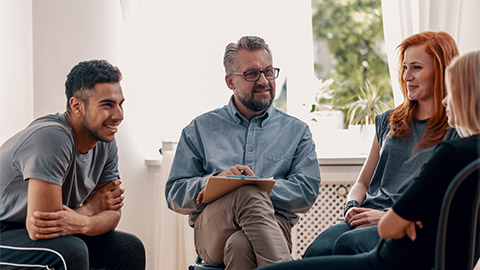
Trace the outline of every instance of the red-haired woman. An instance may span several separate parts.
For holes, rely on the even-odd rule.
[[[452,59],[459,54],[456,44],[452,37],[444,32],[423,32],[409,37],[398,46],[399,56],[399,78],[402,92],[404,96],[404,102],[394,109],[375,117],[376,133],[370,152],[360,173],[348,196],[347,202],[344,208],[345,221],[329,228],[320,234],[308,248],[304,257],[309,257],[336,254],[354,254],[366,252],[374,248],[380,239],[377,226],[380,219],[385,213],[396,201],[414,177],[418,175],[422,166],[428,161],[433,154],[433,146],[444,140],[454,139],[458,136],[454,129],[449,129],[446,114],[441,102],[445,95],[444,78],[445,69]]]
[[[479,158],[480,147],[480,50],[454,59],[446,70],[447,95],[443,103],[446,108],[449,125],[456,128],[461,138],[442,142],[437,146],[431,159],[423,165],[419,174],[400,197],[381,219],[378,226],[378,231],[382,239],[372,251],[360,254],[325,256],[306,258],[302,260],[270,265],[260,268],[262,270],[278,270],[297,269],[301,270],[318,269],[326,270],[361,269],[383,269],[398,270],[411,269],[415,270],[432,269],[434,265],[434,255],[436,244],[436,234],[442,201],[448,186],[457,173],[471,162]],[[445,254],[446,269],[471,269],[467,259],[470,237],[467,229],[470,225],[470,214],[479,181],[479,173],[474,173],[467,178],[457,190],[452,202],[448,222],[446,256]],[[408,62],[410,51],[407,47],[404,60]],[[410,72],[406,67],[406,73]]]

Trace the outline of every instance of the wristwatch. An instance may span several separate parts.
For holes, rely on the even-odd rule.
[[[357,201],[355,200],[351,200],[347,202],[344,207],[344,216],[345,216],[348,210],[353,207],[360,207],[360,203]]]

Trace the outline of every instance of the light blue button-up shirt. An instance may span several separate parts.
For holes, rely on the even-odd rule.
[[[275,211],[287,217],[293,226],[299,217],[294,213],[304,213],[309,210],[315,201],[318,194],[320,181],[320,172],[311,133],[305,123],[279,110],[272,105],[267,109],[263,115],[252,118],[250,122],[238,112],[234,104],[232,96],[228,105],[199,116],[183,129],[166,186],[166,197],[169,208],[178,213],[190,215],[190,225],[192,226],[206,204],[197,204],[196,199],[201,190],[205,188],[208,177],[228,169],[238,164],[249,166],[255,174],[261,178],[273,177],[276,181],[270,195]]]

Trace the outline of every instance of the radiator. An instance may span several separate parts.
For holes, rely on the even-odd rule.
[[[354,165],[340,166],[319,166],[322,174],[322,183],[320,186],[319,194],[313,206],[307,213],[302,215],[297,223],[292,230],[292,255],[293,259],[300,259],[307,248],[320,233],[331,226],[343,221],[343,207],[346,201],[346,197],[358,174],[361,167],[358,163]]]

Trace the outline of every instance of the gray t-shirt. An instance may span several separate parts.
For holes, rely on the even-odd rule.
[[[80,207],[96,185],[119,179],[117,149],[115,141],[108,143],[99,141],[93,149],[83,155],[77,151],[73,132],[66,118],[66,114],[52,114],[37,119],[24,129],[5,142],[0,148],[0,221],[19,222],[25,222],[27,210],[27,197],[28,179],[34,178],[62,186],[62,203],[73,209]]]
[[[420,148],[416,147],[419,140],[425,131],[428,125],[428,119],[422,120],[413,119],[411,135],[405,141],[398,138],[393,138],[389,136],[390,128],[388,118],[392,110],[389,110],[375,117],[376,133],[380,148],[380,155],[378,163],[362,206],[363,207],[381,210],[391,207],[398,199],[414,177],[418,175],[422,167],[431,157],[434,153],[435,146]],[[450,140],[459,137],[454,129],[450,129],[446,135],[445,140]]]

